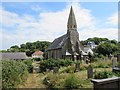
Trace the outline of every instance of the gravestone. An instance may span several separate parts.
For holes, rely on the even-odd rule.
[[[117,64],[117,58],[114,57],[112,60],[112,68],[114,68]]]
[[[75,71],[73,72],[77,72],[80,71],[80,63],[76,63],[75,66]]]
[[[88,68],[87,75],[88,73],[88,78],[92,78],[93,76],[93,69],[91,65],[89,65]]]
[[[53,67],[53,73],[58,73],[59,72],[59,68],[57,67]]]

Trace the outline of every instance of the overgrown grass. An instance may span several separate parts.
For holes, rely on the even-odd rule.
[[[112,62],[109,60],[105,60],[107,61],[100,61],[92,63],[91,62],[92,67],[95,68],[108,68],[112,67]],[[62,70],[59,72],[64,73],[66,73],[64,72],[69,73],[73,73],[75,69],[75,65],[70,65],[72,66],[68,66],[68,67],[63,69],[62,67]],[[91,64],[88,64],[80,64],[80,70],[87,70],[89,65]]]

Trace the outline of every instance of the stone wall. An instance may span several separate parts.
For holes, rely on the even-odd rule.
[[[102,88],[106,89],[110,88],[114,88],[116,90],[120,90],[120,77],[114,77],[110,78],[104,79],[97,80],[99,79],[94,79],[90,81],[93,82],[94,88],[94,90],[102,90]]]

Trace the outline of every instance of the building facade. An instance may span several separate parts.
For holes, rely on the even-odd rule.
[[[86,53],[84,52],[84,48],[81,44],[79,40],[79,33],[77,31],[77,25],[74,13],[72,6],[71,7],[70,12],[67,25],[67,33],[64,35],[60,37],[55,39],[50,46],[46,49],[45,58],[47,59],[51,58],[58,59],[58,58],[63,59],[67,59],[78,60],[82,60],[84,58],[84,54],[86,57]]]

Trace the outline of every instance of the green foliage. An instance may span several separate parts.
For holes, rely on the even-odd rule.
[[[37,41],[35,42],[28,42],[25,44],[21,44],[20,47],[16,45],[15,46],[11,46],[10,49],[7,50],[7,52],[27,52],[25,53],[29,56],[31,56],[32,53],[38,50],[40,50],[44,52],[47,47],[51,44],[51,42],[45,41]]]
[[[29,73],[32,73],[33,72],[33,68],[32,61],[31,59],[26,59],[28,60],[23,60],[22,62],[27,65],[27,69]]]
[[[43,59],[41,58],[33,58],[33,60],[37,61],[41,61]]]
[[[5,88],[13,88],[17,86],[18,84],[22,84],[27,78],[28,73],[26,65],[20,62],[14,61],[2,61],[2,87]]]
[[[118,77],[120,77],[120,72],[115,72],[114,75]]]
[[[117,66],[120,67],[120,61],[119,61]]]
[[[77,89],[82,87],[82,86],[79,79],[73,74],[71,75],[66,79],[64,84],[65,88],[73,89]]]
[[[84,45],[87,45],[88,42],[94,42],[96,45],[100,45],[98,44],[103,41],[108,41],[108,39],[106,38],[101,38],[96,37],[92,38],[88,38],[87,40],[83,41],[80,42]]]
[[[96,79],[103,79],[108,78],[113,76],[113,73],[111,71],[107,71],[105,70],[101,72],[97,72],[94,77]]]
[[[112,54],[116,54],[116,53],[120,52],[120,48],[116,45],[109,42],[104,42],[106,43],[102,43],[96,48],[95,49],[95,53],[101,54],[105,56],[108,55]]]
[[[53,68],[54,67],[59,67],[60,69],[60,66],[68,66],[72,64],[74,62],[72,60],[68,60],[60,59],[47,59],[49,60],[40,61],[40,68],[41,72],[47,71],[45,70],[48,69],[52,70]]]

